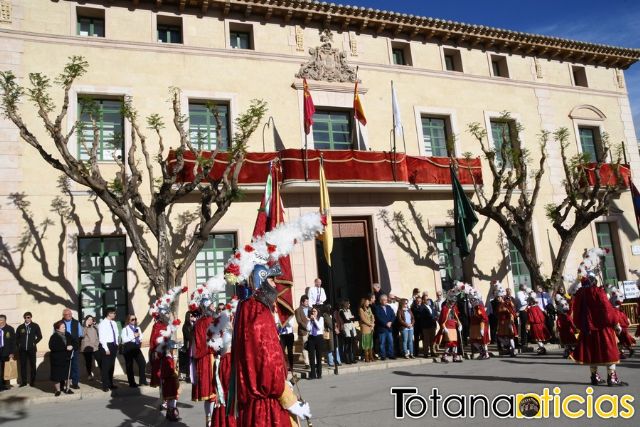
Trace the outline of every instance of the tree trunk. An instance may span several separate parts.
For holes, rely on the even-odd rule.
[[[574,231],[571,231],[562,238],[561,243],[556,256],[549,282],[550,286],[555,290],[563,281],[563,273],[568,256],[578,233]]]

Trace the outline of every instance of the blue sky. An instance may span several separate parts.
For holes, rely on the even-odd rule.
[[[344,0],[345,4],[355,5],[475,24],[491,26],[518,31],[528,32],[629,48],[640,48],[640,0],[544,0],[460,0],[438,1],[420,0],[400,1],[378,0]],[[636,134],[640,140],[640,63],[636,63],[624,72],[633,112]]]

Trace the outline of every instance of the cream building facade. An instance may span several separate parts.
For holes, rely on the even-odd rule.
[[[640,57],[640,51],[570,41],[354,7],[297,0],[236,0],[112,1],[0,0],[0,69],[14,71],[23,81],[31,71],[56,76],[72,54],[85,56],[91,67],[73,88],[67,128],[81,117],[78,97],[89,96],[101,103],[105,144],[119,130],[128,144],[128,124],[118,117],[118,102],[129,95],[142,116],[158,113],[171,122],[168,87],[181,87],[185,112],[189,108],[190,130],[214,134],[204,101],[215,101],[226,120],[223,135],[234,133],[233,119],[256,97],[267,101],[269,128],[260,127],[249,143],[251,153],[304,148],[302,80],[295,75],[312,59],[308,49],[322,46],[321,29],[331,29],[333,45],[349,67],[359,66],[360,94],[368,122],[360,127],[359,148],[373,152],[390,151],[392,121],[391,80],[397,91],[405,135],[397,140],[398,153],[423,158],[446,155],[443,140],[455,134],[455,155],[481,157],[481,149],[466,129],[471,121],[484,124],[493,145],[497,118],[506,110],[525,127],[522,140],[536,158],[537,136],[541,129],[570,128],[572,153],[590,149],[596,156],[601,135],[606,132],[614,143],[625,141],[627,161],[634,177],[640,175],[640,160],[623,71]],[[135,313],[148,325],[147,307],[154,298],[123,230],[96,198],[77,186],[60,187],[57,173],[20,139],[15,127],[3,118],[0,127],[0,234],[6,248],[0,270],[0,313],[7,314],[10,325],[20,323],[23,311],[33,311],[37,322],[47,325],[60,318],[62,307],[70,307],[81,316],[117,304],[120,314]],[[336,223],[335,282],[337,294],[357,301],[375,281],[396,295],[409,297],[414,287],[434,293],[456,279],[472,282],[486,295],[489,281],[494,278],[511,287],[528,280],[520,260],[494,224],[481,217],[470,240],[474,253],[462,263],[455,256],[451,212],[453,208],[450,183],[343,179],[330,181],[332,214]],[[578,236],[567,264],[567,271],[574,271],[584,249],[599,245],[613,248],[607,273],[612,280],[624,280],[640,263],[639,240],[630,194],[625,191],[611,211]],[[185,280],[190,288],[219,269],[234,246],[249,243],[263,188],[260,184],[244,185],[246,197],[233,205],[214,230],[214,235]],[[353,82],[308,80],[317,111],[314,130],[307,140],[308,148],[342,148],[351,141]],[[543,205],[562,198],[560,149],[551,144],[534,226],[536,255],[546,272],[560,243],[544,214]],[[313,241],[298,246],[292,256],[294,304],[318,275],[327,279],[321,254]],[[319,208],[318,181],[291,179],[281,186],[286,213],[289,219]],[[25,119],[43,140],[46,136],[34,109],[25,104],[21,109]],[[407,228],[387,227],[381,214],[403,215]],[[114,167],[106,149],[101,167]],[[165,142],[177,136],[169,127],[164,132]],[[52,97],[59,106],[61,92],[55,89]]]

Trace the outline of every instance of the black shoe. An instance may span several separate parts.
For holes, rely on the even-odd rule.
[[[103,387],[102,390],[104,392],[108,392],[111,390],[107,387]]]
[[[19,387],[21,388],[27,386],[27,385],[25,382],[24,384],[20,384]]]
[[[395,356],[391,356],[390,358],[389,356],[389,359],[394,360],[396,360],[396,357]]]
[[[1,386],[0,387],[0,393],[1,391],[5,391],[9,390],[9,388],[3,385]]]
[[[57,397],[61,395],[61,391],[57,391],[53,394]]]
[[[35,386],[35,382],[30,382],[29,385],[30,387],[34,387]]]
[[[605,383],[605,380],[601,378],[599,374],[597,373],[592,373],[591,376],[591,385],[595,386],[602,385]]]
[[[629,384],[623,381],[619,380],[619,379],[616,372],[615,371],[613,372],[608,374],[607,380],[607,384],[609,387],[620,386],[628,386]]]
[[[137,388],[139,387],[138,384],[132,383],[134,384],[129,384],[129,387],[132,388]]]
[[[380,357],[381,362],[382,361],[385,361],[386,359],[386,357]]]
[[[142,381],[144,382],[140,382],[139,385],[142,386],[147,386],[150,384],[146,381]]]
[[[118,388],[118,386],[113,385],[108,388],[111,390],[113,390]]]
[[[68,395],[70,394],[74,394],[74,393],[71,389],[67,389],[63,392]]]
[[[76,389],[76,390],[80,389],[79,385],[77,384],[72,384],[71,387],[72,389]]]

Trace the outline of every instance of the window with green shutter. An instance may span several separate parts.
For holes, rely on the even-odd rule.
[[[455,231],[453,227],[435,227],[438,255],[439,269],[441,280],[443,290],[447,290],[453,287],[455,280],[463,281],[464,277],[462,261],[458,248],[455,243]]]
[[[514,281],[514,287],[518,290],[519,285],[523,284],[531,288],[531,277],[528,269],[520,253],[510,240],[509,242],[509,248],[510,262],[512,274]]]
[[[511,167],[512,163],[511,158],[512,153],[511,134],[510,134],[512,122],[501,120],[492,120],[490,122],[493,141],[496,155],[495,159],[497,167],[501,167],[503,162],[502,147],[504,146],[507,159],[507,167]]]
[[[77,35],[83,36],[98,37],[105,37],[105,25],[104,18],[94,17],[88,17],[77,15]]]
[[[426,117],[422,117],[422,128],[423,134],[424,152],[426,156],[444,157],[448,156],[446,143],[447,139],[447,125],[446,120],[442,118]]]
[[[396,65],[407,65],[406,62],[405,58],[404,49],[398,48],[393,48],[392,51],[393,59],[393,63]]]
[[[352,145],[351,135],[352,123],[352,115],[351,111],[345,110],[340,111],[322,110],[316,110],[313,118],[314,120],[313,128],[314,148],[319,149],[344,150],[351,149]]]
[[[208,240],[197,256],[195,261],[196,281],[197,284],[204,283],[210,278],[223,271],[226,262],[232,256],[236,246],[236,235],[233,233],[221,233],[219,234],[211,234]],[[225,293],[217,294],[218,300],[215,302],[227,302],[234,296],[234,290],[232,286],[227,286]]]
[[[157,33],[158,41],[163,43],[178,44],[182,44],[182,35],[181,26],[171,25],[158,24],[157,29]]]
[[[608,253],[601,257],[601,271],[605,286],[612,285],[617,285],[619,278],[617,269],[616,250],[614,244],[610,223],[596,223],[596,229],[598,244],[599,247],[603,249],[608,249]]]
[[[86,98],[83,100],[79,100],[80,109],[80,113],[78,133],[78,155],[81,160],[89,160],[89,150],[92,149],[94,141],[94,132],[92,119],[95,120],[98,130],[98,146],[96,157],[98,161],[113,161],[115,155],[123,159],[124,151],[124,125],[122,111],[122,100],[91,98]]]
[[[204,103],[189,102],[189,131],[190,141],[194,148],[208,150],[227,150],[229,146],[229,106],[225,104],[208,105]],[[220,133],[221,141],[217,142],[218,134],[218,124],[212,108],[216,111],[221,124],[221,129]]]
[[[101,236],[97,237],[78,237],[78,274],[79,296],[79,313],[81,318],[87,315],[91,315],[99,319],[103,318],[105,308],[116,308],[117,317],[120,321],[124,320],[128,312],[127,268],[126,245],[126,238],[122,236]]]
[[[579,127],[579,136],[582,152],[584,154],[588,156],[588,161],[593,162],[597,162],[599,159],[597,143],[595,128],[583,127]]]

